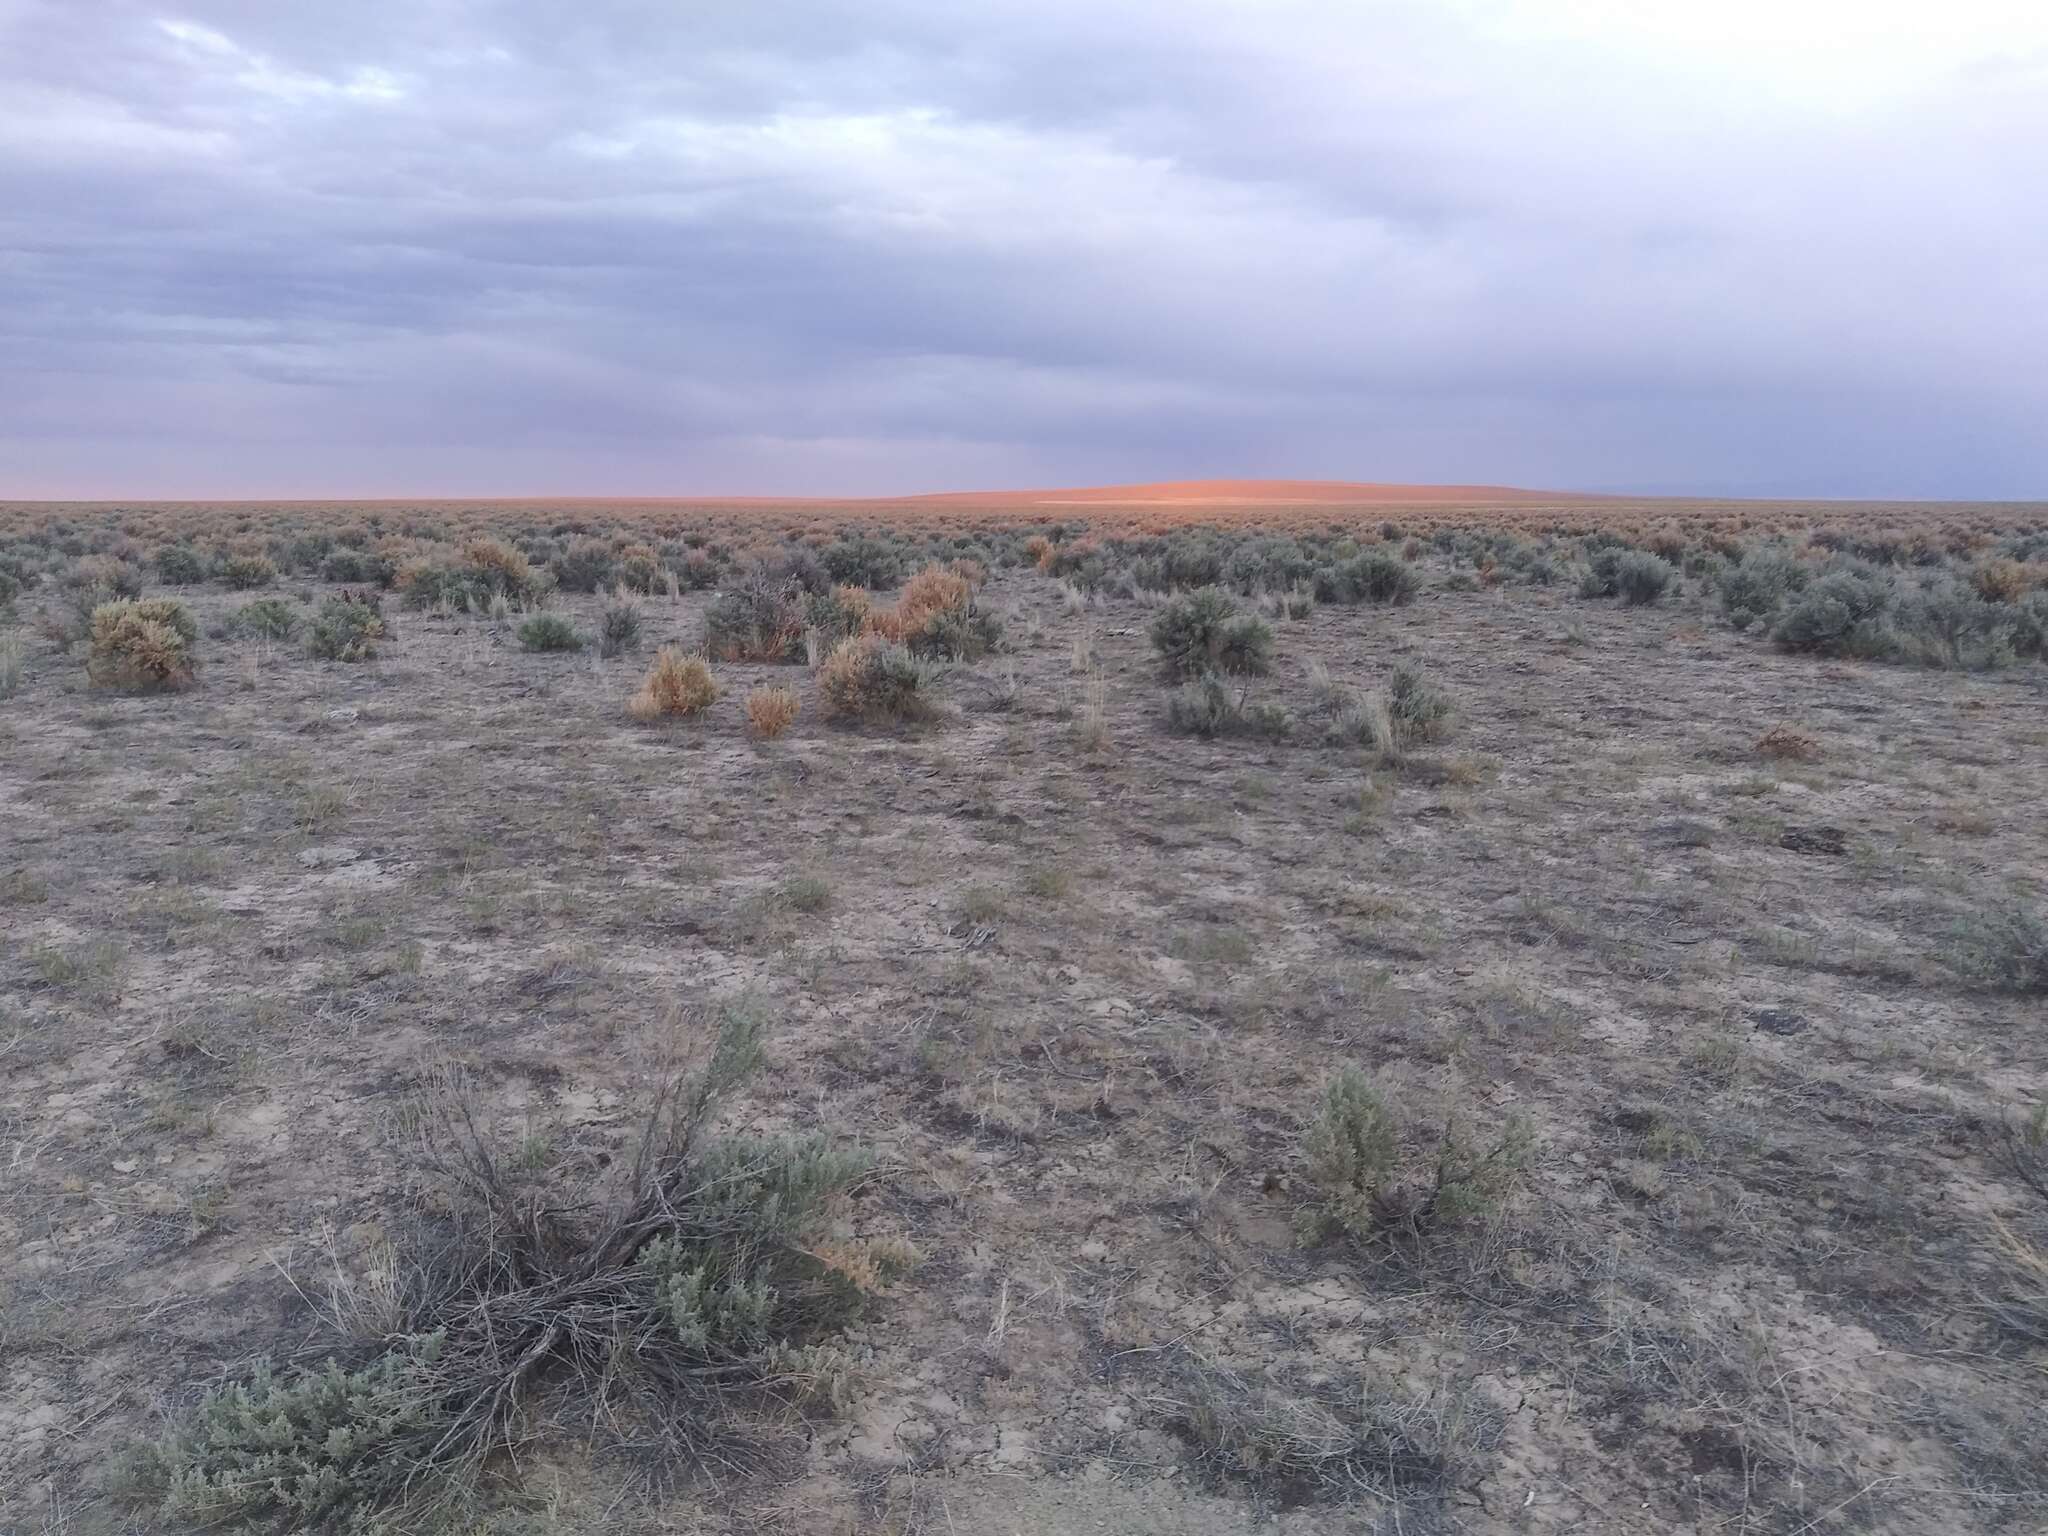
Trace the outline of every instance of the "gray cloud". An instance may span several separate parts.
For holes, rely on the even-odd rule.
[[[667,0],[364,0],[343,9],[240,0],[0,0],[0,495],[860,492],[1204,474],[1273,474],[1684,490],[1940,496],[2048,494],[2048,203],[2048,22],[2014,0],[1956,0],[1934,17],[1904,0],[1735,0],[1649,28],[1623,0],[1285,0],[1158,7],[881,0],[872,6],[680,7]]]

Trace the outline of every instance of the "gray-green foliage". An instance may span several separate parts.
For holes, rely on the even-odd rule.
[[[1717,583],[1723,612],[1738,632],[1773,619],[1788,596],[1804,588],[1808,575],[1806,568],[1780,550],[1760,546],[1744,553],[1740,561],[1722,567]]]
[[[1309,1130],[1306,1145],[1309,1178],[1317,1191],[1316,1218],[1325,1227],[1360,1237],[1376,1228],[1382,1192],[1397,1170],[1399,1157],[1399,1121],[1390,1106],[1365,1074],[1354,1068],[1344,1068],[1329,1082],[1321,1111]]]
[[[233,616],[231,623],[234,630],[240,634],[280,640],[289,638],[298,625],[298,614],[289,602],[280,598],[262,598],[243,605]]]
[[[601,616],[599,631],[600,655],[609,660],[637,647],[641,633],[641,615],[638,607],[629,601],[619,600],[606,605]]]
[[[2048,995],[2048,923],[2015,902],[1958,918],[1951,930],[1950,951],[1956,966],[1966,975],[1989,988],[2025,995]]]
[[[1311,1235],[1340,1233],[1362,1240],[1389,1229],[1413,1232],[1490,1219],[1499,1213],[1532,1148],[1529,1130],[1521,1119],[1511,1117],[1501,1134],[1489,1143],[1474,1141],[1454,1122],[1444,1125],[1425,1168],[1407,1168],[1402,1155],[1402,1120],[1397,1108],[1363,1072],[1347,1067],[1330,1080],[1320,1112],[1309,1128],[1304,1148],[1313,1196],[1305,1214]]]
[[[393,1255],[373,1325],[346,1328],[347,1309],[334,1308],[335,1334],[313,1358],[255,1365],[246,1379],[208,1391],[191,1416],[144,1453],[133,1488],[164,1518],[213,1525],[258,1521],[285,1528],[370,1528],[388,1505],[434,1505],[471,1491],[491,1467],[548,1428],[547,1408],[586,1435],[594,1424],[627,1431],[636,1449],[692,1457],[717,1442],[722,1458],[740,1457],[722,1420],[735,1392],[795,1401],[837,1390],[847,1362],[821,1341],[853,1319],[909,1255],[901,1243],[833,1241],[835,1208],[871,1172],[872,1160],[817,1135],[718,1139],[707,1132],[715,1107],[760,1061],[760,1021],[745,1010],[726,1010],[704,1070],[667,1076],[654,1091],[636,1154],[609,1177],[501,1147],[484,1131],[472,1091],[456,1077],[415,1101],[410,1162],[430,1171],[443,1215],[424,1225]]]
[[[372,600],[336,596],[325,601],[314,620],[308,639],[309,653],[317,659],[356,662],[373,658],[379,642],[389,637],[390,629],[379,608]]]
[[[1391,677],[1388,692],[1388,710],[1397,740],[1402,745],[1431,740],[1442,734],[1451,709],[1450,699],[1443,689],[1428,681],[1419,669],[1407,664],[1396,666]]]
[[[289,1370],[280,1378],[269,1361],[258,1362],[248,1380],[209,1390],[191,1415],[155,1447],[141,1475],[157,1484],[157,1509],[166,1518],[201,1526],[229,1524],[260,1514],[299,1528],[364,1524],[360,1517],[377,1503],[400,1493],[415,1463],[399,1451],[423,1437],[444,1431],[451,1415],[431,1376],[446,1339],[434,1335],[405,1339],[363,1366],[348,1370],[331,1358],[319,1367]]]
[[[1664,593],[1677,574],[1673,566],[1662,558],[1646,551],[1631,550],[1621,556],[1615,568],[1614,583],[1616,591],[1628,606],[1644,606],[1656,602]]]
[[[585,643],[584,638],[569,620],[557,614],[541,613],[530,617],[519,627],[518,636],[522,647],[531,652],[554,653],[579,651]]]
[[[1252,615],[1239,615],[1231,597],[1218,587],[1207,587],[1170,599],[1155,617],[1149,634],[1170,678],[1197,678],[1220,672],[1231,675],[1263,675],[1271,665],[1272,631],[1264,621]]]
[[[1166,714],[1167,726],[1172,733],[1210,738],[1233,736],[1261,736],[1274,739],[1287,735],[1292,725],[1285,708],[1266,701],[1250,701],[1212,673],[1197,677],[1168,696]]]

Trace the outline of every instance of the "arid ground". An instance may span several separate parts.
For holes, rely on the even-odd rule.
[[[1425,559],[1419,599],[1278,618],[1266,698],[1312,715],[1311,663],[1367,691],[1414,663],[1450,696],[1449,733],[1389,765],[1350,745],[1169,735],[1144,597],[1076,594],[1028,568],[995,571],[978,602],[1003,619],[1008,651],[946,672],[931,724],[852,727],[822,720],[803,666],[716,665],[723,696],[702,719],[648,727],[624,708],[656,644],[697,645],[708,593],[645,599],[642,650],[611,660],[523,652],[509,620],[391,609],[396,634],[371,663],[317,662],[292,643],[209,637],[196,688],[148,696],[88,688],[80,658],[28,647],[0,745],[0,1531],[90,1533],[161,1529],[153,1510],[116,1497],[120,1459],[256,1355],[301,1348],[333,1269],[359,1263],[417,1193],[391,1120],[423,1072],[461,1064],[499,1127],[541,1159],[628,1141],[653,1063],[735,998],[766,1018],[768,1064],[725,1115],[732,1127],[827,1129],[880,1159],[846,1216],[853,1231],[907,1235],[923,1257],[851,1335],[861,1373],[844,1409],[774,1431],[778,1454],[748,1477],[685,1477],[650,1493],[633,1468],[560,1439],[522,1464],[474,1530],[879,1533],[2028,1531],[2048,1527],[2047,1355],[1997,1318],[2048,1212],[2005,1154],[2048,1087],[2048,1012],[2039,993],[1988,987],[1958,964],[1952,935],[1986,912],[2048,901],[2048,666],[1952,672],[1787,654],[1722,622],[1700,585],[1643,609],[1580,601],[1566,586],[1459,590]],[[1364,1070],[1400,1112],[1403,1158],[1425,1168],[1447,1132],[1487,1146],[1515,1119],[1531,1137],[1510,1191],[1480,1218],[1355,1239],[1313,1231],[1303,1143],[1335,1072]],[[773,679],[804,690],[804,714],[781,740],[748,739],[741,697]],[[204,628],[247,599],[211,585],[183,592]],[[552,606],[590,628],[602,599],[564,594]],[[1793,757],[1758,750],[1783,725]]]

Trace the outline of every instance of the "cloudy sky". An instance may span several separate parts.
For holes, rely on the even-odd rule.
[[[1264,475],[1760,494],[2048,497],[2048,7],[2039,0],[923,0],[577,0],[0,0],[0,497],[717,493],[841,494],[1219,475]]]

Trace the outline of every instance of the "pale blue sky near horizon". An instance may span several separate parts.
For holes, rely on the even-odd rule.
[[[361,0],[347,8],[236,0],[0,0],[0,499],[478,495],[856,495],[1228,476],[1479,483],[1669,494],[2021,499],[2048,487],[2048,6],[2019,0],[1287,0],[1061,0],[689,8],[666,0]]]

